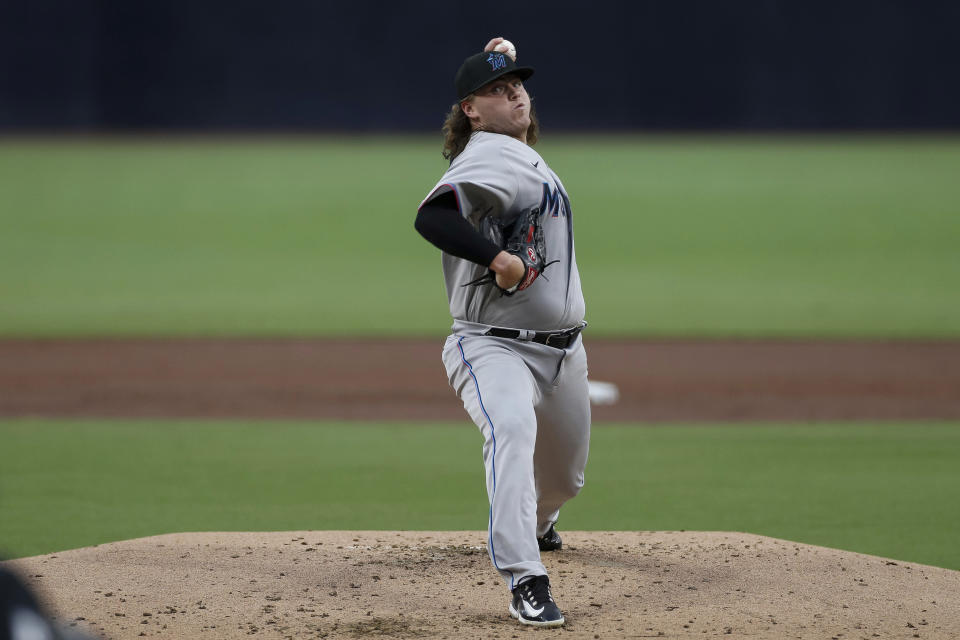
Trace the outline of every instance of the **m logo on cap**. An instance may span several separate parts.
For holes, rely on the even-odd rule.
[[[504,54],[500,53],[491,53],[489,57],[488,56],[487,61],[491,66],[493,71],[506,67],[506,63]]]

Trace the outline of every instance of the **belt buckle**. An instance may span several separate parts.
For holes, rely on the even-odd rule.
[[[551,346],[557,348],[565,349],[569,344],[569,336],[565,334],[561,333],[557,333],[553,334],[549,334],[546,339],[545,344],[547,346]],[[554,338],[564,342],[563,346],[556,345],[550,344]]]

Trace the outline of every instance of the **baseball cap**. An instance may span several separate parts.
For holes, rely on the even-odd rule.
[[[458,99],[462,100],[486,84],[504,75],[512,73],[517,75],[522,81],[527,79],[535,73],[532,67],[518,66],[512,58],[503,53],[495,51],[486,51],[471,56],[465,59],[455,76],[455,87]]]

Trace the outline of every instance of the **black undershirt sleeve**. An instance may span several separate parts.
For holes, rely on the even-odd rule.
[[[415,221],[415,229],[427,240],[446,253],[488,267],[495,257],[502,250],[494,242],[480,234],[460,213],[455,195],[452,191],[439,196],[420,208]]]

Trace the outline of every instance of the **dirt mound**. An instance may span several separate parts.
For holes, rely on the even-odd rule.
[[[488,560],[483,532],[326,532],[182,533],[132,540],[7,562],[42,594],[63,622],[116,639],[149,636],[188,638],[415,637],[458,638],[466,637],[513,638],[530,633],[576,638],[677,637],[724,636],[842,638],[960,638],[960,572],[739,533],[693,532],[564,532],[565,550],[543,556],[552,576],[553,592],[568,621],[562,631],[535,631],[522,628],[507,615],[508,593]]]
[[[0,416],[320,418],[372,420],[468,420],[447,382],[440,360],[442,339],[66,339],[62,340],[0,340]],[[960,418],[960,341],[608,340],[585,337],[592,379],[612,382],[620,387],[620,403],[595,407],[594,421],[893,420]]]

